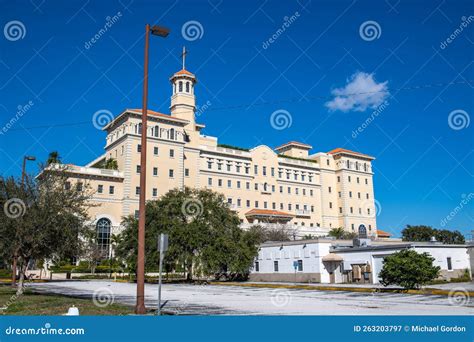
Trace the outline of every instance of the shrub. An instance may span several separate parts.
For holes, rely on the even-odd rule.
[[[409,249],[406,250],[402,250],[384,258],[384,264],[379,276],[382,278],[381,283],[385,286],[393,284],[401,286],[406,289],[415,289],[437,278],[439,273],[440,267],[432,265],[434,258],[427,253],[420,254],[413,250]]]

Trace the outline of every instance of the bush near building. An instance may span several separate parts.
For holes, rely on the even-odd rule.
[[[395,253],[384,258],[383,267],[379,275],[381,278],[381,282],[384,286],[393,285],[399,285],[406,289],[416,289],[432,281],[437,278],[440,270],[440,267],[433,265],[434,258],[427,253],[418,253],[413,250],[407,249]]]

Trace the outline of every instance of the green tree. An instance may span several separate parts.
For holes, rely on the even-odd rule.
[[[53,151],[49,153],[47,161],[47,165],[54,164],[60,164],[61,162],[61,158],[58,151]]]
[[[381,283],[385,286],[394,284],[401,286],[406,289],[415,289],[437,278],[440,270],[440,267],[433,265],[434,258],[427,253],[417,253],[415,250],[407,249],[395,253],[384,258],[383,267],[379,275],[382,278]]]
[[[117,160],[113,158],[110,158],[106,160],[103,165],[103,168],[107,169],[118,170],[118,165]]]
[[[410,226],[412,225],[407,225],[402,231],[402,238],[404,241],[408,241],[425,242],[430,241],[432,237],[435,237],[437,241],[447,244],[464,244],[465,240],[464,236],[458,231],[441,230],[435,229],[430,226],[420,225]]]
[[[219,277],[223,276],[233,279],[245,277],[257,252],[257,247],[254,234],[243,231],[239,226],[240,222],[236,213],[230,210],[223,195],[208,190],[185,188],[183,190],[173,189],[156,201],[148,201],[146,207],[145,258],[145,266],[146,270],[156,269],[158,262],[157,240],[160,233],[165,233],[169,235],[169,248],[166,254],[165,261],[167,269],[173,269],[182,265],[187,271],[187,277],[190,281],[194,275],[199,276],[215,275]],[[136,267],[138,221],[131,216],[122,221],[125,228],[116,249],[117,255],[125,261],[130,271],[135,271]]]
[[[65,186],[68,176],[62,172],[53,172],[43,171],[39,178],[26,177],[24,184],[13,178],[9,178],[0,182],[0,206],[5,210],[0,210],[0,249],[9,261],[16,257],[18,261],[19,279],[17,293],[21,294],[28,265],[32,260],[69,258],[77,254],[81,241],[81,230],[87,220],[88,202],[91,195],[85,188],[83,191],[67,190]]]

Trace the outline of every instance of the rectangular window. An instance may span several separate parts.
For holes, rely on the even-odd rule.
[[[187,167],[185,170],[185,177],[189,177],[189,170]]]
[[[138,144],[137,147],[137,152],[140,153],[141,151],[141,144]]]
[[[152,196],[155,197],[157,196],[157,188],[153,188],[152,191]]]
[[[254,186],[255,190],[259,191],[258,190],[258,183],[255,183]]]
[[[266,176],[267,172],[266,174],[266,166],[263,166],[262,170],[263,176]]]
[[[255,201],[255,208],[258,208],[259,206],[259,205],[258,201]]]
[[[291,194],[291,187],[288,187],[287,191],[288,189],[288,194]]]
[[[352,191],[349,191],[349,197],[352,198]]]
[[[212,178],[208,178],[208,185],[211,186],[212,186]]]
[[[257,175],[258,173],[258,165],[254,165],[254,174]]]
[[[359,185],[360,182],[360,178],[358,177],[357,176],[356,180]]]
[[[338,176],[337,179],[338,182],[340,182],[340,176]]]
[[[158,156],[159,152],[159,151],[158,147],[154,147],[154,155],[157,156]]]
[[[279,270],[279,266],[278,268],[279,264],[278,266],[278,261],[274,261],[274,272],[278,272]]]
[[[76,190],[78,191],[82,191],[83,189],[83,183],[80,182],[76,184]]]
[[[351,176],[348,176],[348,182],[351,182]]]
[[[227,183],[227,187],[230,188],[231,188],[232,184],[231,186],[231,180],[228,180]]]
[[[140,187],[136,187],[136,193],[135,191],[136,195],[140,195]]]
[[[158,174],[158,168],[157,167],[153,167],[153,176],[157,176]]]
[[[259,272],[259,262],[255,262],[255,271],[258,272]]]
[[[99,184],[98,187],[98,193],[103,193],[103,185]]]
[[[329,202],[329,208],[332,209],[332,202]]]
[[[332,188],[330,187],[328,187],[328,192],[331,193],[332,192]]]
[[[452,270],[452,261],[451,257],[447,257],[447,268],[448,270]]]
[[[170,158],[174,158],[174,149],[170,149],[169,154]]]
[[[343,214],[342,213],[343,211],[342,207],[339,207],[339,213]]]
[[[114,194],[114,186],[109,186],[109,194]]]
[[[368,185],[368,179],[366,178],[365,180],[365,184]]]
[[[275,175],[275,169],[273,166],[271,169],[271,176],[274,177]]]
[[[327,166],[331,165],[330,164],[330,162],[328,158],[326,161],[327,162]]]
[[[237,188],[239,188],[240,190],[241,186],[241,181],[237,181]]]
[[[268,202],[264,201],[264,209],[267,209],[268,204],[266,203]]]
[[[250,188],[250,182],[246,182],[246,189],[249,190]]]
[[[138,175],[141,171],[141,167],[142,166],[138,165],[136,167],[136,173],[138,173]]]
[[[313,196],[313,190],[310,190],[310,196]]]
[[[240,207],[241,207],[241,199],[239,199],[241,198],[237,199],[237,206]]]
[[[281,186],[279,187],[280,193],[283,193],[283,186]]]
[[[174,171],[175,170],[171,169],[169,171],[169,178],[174,178]]]
[[[208,169],[212,169],[212,162],[208,162]]]
[[[250,206],[250,200],[246,200],[246,205],[248,209]]]
[[[275,210],[276,208],[276,204],[274,201],[272,204],[272,209]]]
[[[134,214],[135,218],[135,219],[139,219],[139,210],[135,210]]]
[[[225,166],[227,167],[227,171],[230,172],[231,170],[231,166],[232,165],[228,164]]]
[[[221,187],[222,187],[222,179],[218,179],[218,186]]]
[[[297,261],[298,265],[298,271],[302,272],[303,270],[303,260],[299,260]]]

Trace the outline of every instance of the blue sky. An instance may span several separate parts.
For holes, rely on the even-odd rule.
[[[473,140],[473,67],[474,5],[469,1],[242,1],[238,2],[208,1],[144,1],[132,0],[110,1],[1,1],[0,22],[3,34],[0,38],[0,171],[3,176],[20,175],[22,155],[33,154],[40,160],[45,160],[49,151],[59,150],[64,162],[84,164],[103,153],[104,133],[94,127],[91,117],[99,110],[108,110],[116,115],[126,108],[141,108],[143,48],[142,35],[145,23],[158,23],[171,29],[168,39],[151,37],[149,107],[167,113],[171,88],[167,78],[181,67],[180,55],[183,44],[188,48],[187,69],[196,73],[199,82],[196,88],[198,103],[208,107],[197,119],[206,125],[205,134],[217,136],[221,143],[250,147],[264,143],[273,147],[290,140],[299,140],[313,145],[313,153],[343,147],[375,156],[375,197],[380,204],[378,228],[397,234],[406,224],[425,224],[441,228],[443,219],[451,216],[443,228],[457,229],[467,234],[474,226],[473,175],[474,169]],[[270,120],[272,113],[280,110],[288,112],[292,124],[276,130]],[[92,44],[91,39],[115,16],[112,25]],[[360,133],[352,133],[370,117],[375,118]],[[18,108],[31,102],[30,108],[18,115]],[[372,112],[382,103],[386,104],[375,117]],[[29,164],[29,172],[37,171],[36,165]],[[336,106],[328,105],[339,95]]]

